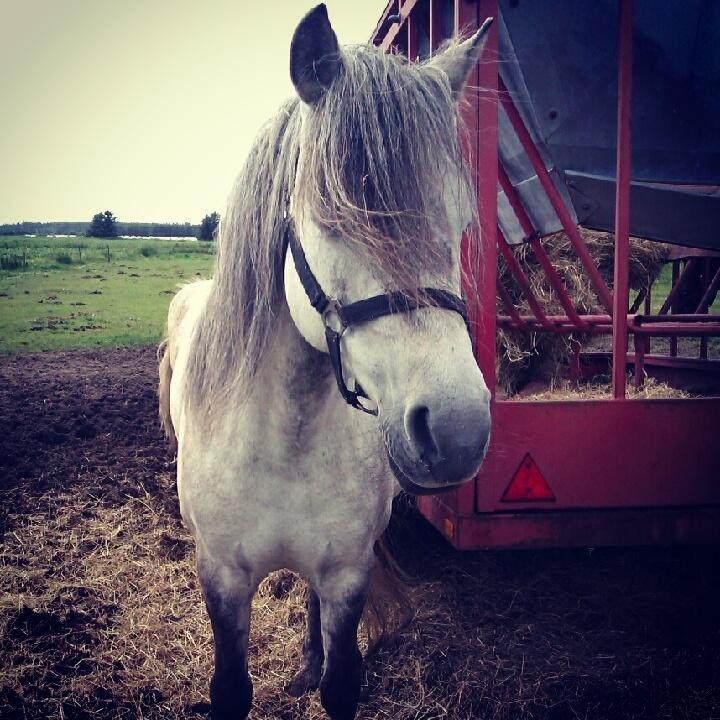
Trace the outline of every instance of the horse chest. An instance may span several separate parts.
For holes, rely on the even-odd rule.
[[[357,435],[349,431],[346,444],[331,449],[322,434],[306,437],[286,432],[288,425],[269,425],[257,422],[245,424],[235,435],[243,442],[233,442],[230,436],[216,438],[200,453],[189,436],[182,439],[178,479],[183,513],[198,538],[213,555],[251,566],[261,574],[286,566],[311,577],[328,565],[348,562],[365,554],[387,522],[393,490],[378,440],[374,434]]]

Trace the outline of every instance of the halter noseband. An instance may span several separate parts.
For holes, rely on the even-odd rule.
[[[358,384],[354,391],[349,389],[344,380],[341,357],[340,340],[347,328],[393,314],[408,313],[422,307],[437,307],[454,311],[462,316],[467,326],[468,320],[465,303],[460,297],[448,291],[435,288],[423,288],[419,298],[412,298],[400,291],[386,293],[344,305],[326,295],[310,268],[301,245],[292,228],[292,220],[286,218],[286,241],[290,248],[297,273],[311,304],[322,317],[325,328],[325,335],[331,363],[340,393],[348,404],[371,415],[378,415],[378,407],[368,408],[362,404],[361,399],[370,400]]]

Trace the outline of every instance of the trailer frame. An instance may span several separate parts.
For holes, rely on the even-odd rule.
[[[673,313],[677,296],[693,270],[676,267],[673,288],[658,314],[651,314],[649,296],[642,307],[629,308],[628,273],[630,223],[633,15],[633,0],[618,0],[619,34],[615,216],[615,258],[613,292],[606,286],[498,71],[498,22],[491,28],[483,57],[470,78],[461,111],[467,133],[464,146],[477,187],[481,247],[472,247],[473,238],[464,238],[463,269],[474,276],[477,292],[469,296],[477,360],[492,393],[493,437],[486,461],[475,479],[447,495],[418,497],[419,511],[458,549],[521,547],[555,547],[720,541],[720,397],[662,400],[627,397],[628,370],[633,368],[636,385],[641,385],[646,373],[657,367],[673,373],[720,371],[720,362],[707,359],[707,337],[720,337],[720,316],[707,314],[720,274],[707,279],[702,299],[694,313]],[[496,384],[496,332],[498,327],[540,332],[612,335],[611,373],[613,397],[602,400],[519,401],[499,399]],[[498,105],[504,109],[606,313],[587,316],[577,312],[498,156]],[[499,17],[499,0],[390,0],[370,39],[379,47],[417,59],[424,48],[433,53],[447,36],[449,11],[453,11],[453,32],[474,30],[487,17]],[[497,222],[497,185],[501,186],[566,315],[548,316],[534,297]],[[497,252],[504,256],[533,313],[521,316],[496,278]],[[677,339],[688,336],[701,338],[699,359],[677,357]],[[650,337],[670,337],[670,356],[650,354]],[[584,361],[577,353],[570,365],[579,374]],[[500,297],[506,314],[495,313],[496,294]]]

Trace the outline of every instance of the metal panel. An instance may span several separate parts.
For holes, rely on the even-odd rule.
[[[557,502],[542,506],[550,510],[569,508],[612,508],[661,506],[720,505],[720,445],[716,440],[720,427],[720,398],[687,400],[662,400],[523,402],[506,401],[494,403],[493,436],[489,453],[476,481],[477,512],[516,511],[525,507],[538,510],[538,503],[507,506],[500,498],[526,453],[530,453],[555,494]]]

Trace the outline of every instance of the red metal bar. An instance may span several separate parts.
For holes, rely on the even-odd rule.
[[[663,325],[634,326],[631,331],[644,336],[659,337],[720,337],[720,326],[710,326],[699,324],[682,324],[668,323]],[[523,315],[519,317],[529,325],[532,330],[538,332],[548,332],[558,334],[571,334],[578,329],[569,322],[563,323],[556,321],[549,327],[542,327],[532,316]],[[589,326],[585,332],[591,335],[612,334],[613,330],[611,325],[604,325],[598,324]],[[499,315],[497,319],[497,325],[504,328],[515,328],[515,321],[509,316]]]
[[[524,271],[520,265],[512,250],[508,244],[500,227],[498,225],[497,230],[498,245],[513,275],[535,316],[535,320],[545,327],[549,328],[551,327],[543,310],[539,304],[530,286]]]
[[[716,324],[720,329],[720,315],[696,314],[661,315],[631,315],[626,316],[630,325],[659,324]],[[584,316],[590,325],[599,324],[612,324],[612,316],[598,314]],[[549,324],[556,323],[570,324],[570,319],[564,315],[544,315],[545,319]],[[537,318],[531,315],[523,315],[522,318],[535,323]]]
[[[497,292],[500,297],[502,303],[513,322],[518,328],[524,330],[528,329],[528,325],[522,319],[514,305],[514,304],[507,291],[498,277],[497,286]]]
[[[660,336],[701,337],[703,336],[712,337],[720,336],[720,324],[684,323],[677,323],[669,322],[661,324],[641,325],[633,327],[633,332],[647,335]]]
[[[392,0],[387,3],[380,18],[376,24],[375,28],[370,38],[370,42],[376,45],[380,44],[386,35],[389,28],[388,18],[393,15],[398,13],[398,0]]]
[[[648,286],[647,293],[645,293],[645,315],[652,315],[652,282]],[[645,339],[645,354],[648,355],[652,349],[652,338],[648,335]]]
[[[707,288],[695,312],[698,313],[707,313],[712,302],[720,287],[720,267],[719,267]]]
[[[675,327],[686,330],[683,335],[690,336],[702,328],[702,333],[711,336],[715,334],[720,336],[720,315],[704,315],[687,314],[678,316],[638,315],[627,315],[626,321],[632,332],[643,332],[651,335],[656,329],[664,329]],[[520,320],[528,324],[536,331],[542,329],[555,332],[560,327],[575,329],[568,317],[563,315],[544,316],[544,324],[539,323],[538,319],[532,315],[520,315]],[[588,315],[584,316],[588,323],[588,332],[602,326],[611,331],[613,319],[608,315]],[[500,315],[497,322],[503,324],[513,319],[509,317]]]
[[[494,400],[496,385],[496,296],[497,274],[497,202],[498,126],[497,87],[498,78],[497,55],[499,22],[494,22],[490,29],[482,56],[468,79],[466,94],[467,103],[461,105],[461,113],[469,134],[469,156],[473,177],[476,182],[480,238],[468,238],[464,244],[467,252],[464,257],[469,275],[477,280],[475,284],[477,288],[475,307],[469,306],[470,316],[475,318],[476,358]],[[455,0],[455,27],[474,31],[486,17],[498,18],[498,0],[481,0],[474,2]],[[472,516],[475,508],[476,483],[465,483],[454,495],[454,501],[459,516]],[[469,239],[478,242],[478,248],[472,248]]]
[[[516,189],[512,184],[501,162],[498,169],[500,184],[520,224],[524,234],[529,241],[533,250],[555,293],[564,310],[579,329],[584,329],[588,326],[579,315],[563,284],[539,239],[531,220],[524,207]]]
[[[572,325],[570,318],[566,315],[544,315],[548,326],[559,325]],[[585,315],[589,325],[612,325],[612,317],[609,315]],[[537,324],[538,320],[534,315],[521,315],[520,317],[526,322]]]
[[[388,51],[398,36],[413,8],[417,4],[418,0],[406,0],[400,4],[398,14],[400,17],[400,21],[391,25],[390,28],[380,44],[380,48],[385,51]]]
[[[672,280],[671,293],[679,279],[679,275],[681,262],[679,259],[672,262]],[[678,345],[677,338],[670,338],[670,357],[677,357]],[[674,304],[671,304],[672,311],[674,312],[675,308]]]
[[[720,337],[720,325],[704,325],[700,323],[670,323],[632,326],[632,332],[646,336],[681,337]],[[520,319],[524,322],[534,331],[538,332],[542,331],[560,334],[570,334],[578,329],[565,318],[566,322],[562,322],[559,317],[550,316],[551,326],[541,326],[533,316],[525,315],[520,315]],[[612,325],[599,323],[589,326],[585,332],[589,334],[611,334],[613,330]],[[496,318],[498,326],[505,328],[515,327],[515,321],[511,316],[500,315]]]
[[[645,314],[648,315],[652,314],[652,283],[648,286],[645,298]],[[645,355],[649,354],[651,351],[651,337],[647,335],[645,345]]]
[[[667,314],[670,309],[675,309],[679,295],[683,291],[690,279],[699,269],[699,260],[696,258],[690,258],[687,262],[681,273],[673,272],[674,280],[671,290],[659,311],[659,314]],[[678,263],[681,261],[674,261]]]
[[[646,298],[647,294],[643,288],[638,293],[629,311],[631,315],[637,312],[642,304],[645,303],[647,306]]]
[[[386,52],[390,51],[393,43],[401,30],[402,24],[401,22],[394,22],[390,27],[390,28],[385,36],[379,46],[382,50]]]
[[[527,213],[517,190],[512,184],[501,162],[498,165],[498,170],[500,185],[508,200],[517,218],[523,232],[525,240],[530,240],[538,235]]]
[[[562,325],[558,324],[551,330],[545,329],[538,325],[530,328],[533,331],[540,331],[550,333],[557,335],[570,335],[577,330],[573,324],[566,324]],[[589,336],[612,335],[612,326],[598,326],[589,327],[589,329],[583,332]],[[504,316],[500,316],[497,321],[498,327],[507,330],[512,330],[516,327],[511,318]]]
[[[644,367],[646,344],[646,338],[638,334],[634,334],[634,386],[637,390],[644,384],[645,372]]]
[[[490,28],[483,54],[468,81],[468,93],[474,121],[468,124],[468,129],[475,135],[471,141],[474,146],[472,156],[478,192],[478,212],[480,224],[480,251],[473,259],[472,276],[477,277],[479,311],[477,317],[477,359],[487,383],[493,394],[495,389],[496,343],[496,325],[497,229],[498,108],[497,103],[497,87],[498,79],[497,56],[499,22],[495,22]],[[473,31],[488,17],[498,18],[498,0],[482,0],[470,4],[464,0],[455,0],[455,19],[457,27]]]
[[[600,325],[612,326],[612,319],[610,315],[588,315],[583,317],[585,317],[589,326]],[[572,324],[569,318],[565,315],[545,315],[546,325],[553,327],[559,324],[568,325]],[[532,315],[521,315],[521,319],[526,322],[533,324],[538,324],[537,318]]]
[[[700,370],[709,369],[710,372],[720,373],[720,360],[701,360],[697,358],[678,357],[672,358],[666,355],[648,354],[645,357],[645,364],[659,367],[670,368],[680,368],[684,370]]]
[[[612,308],[612,296],[587,248],[587,247],[550,176],[538,151],[516,108],[504,83],[499,78],[500,99],[519,139],[562,225],[582,263],[601,302],[609,313]]]
[[[717,292],[718,285],[720,285],[720,264],[716,273],[712,279],[707,282],[711,271],[711,258],[704,258],[703,263],[703,277],[707,284],[701,300],[696,309],[695,313],[703,313],[707,312]],[[700,337],[699,359],[704,360],[708,358],[708,337]]]
[[[633,321],[637,324],[677,322],[684,323],[720,323],[720,315],[701,313],[698,314],[692,313],[686,314],[664,315],[636,315]]]
[[[711,327],[699,325],[673,324],[665,325],[639,326],[633,328],[633,332],[645,336],[656,337],[720,337],[720,327]],[[557,323],[548,328],[541,326],[530,316],[521,316],[521,319],[529,325],[531,330],[538,332],[548,332],[556,334],[570,334],[577,330],[573,324],[567,323]],[[585,332],[590,335],[612,335],[612,326],[597,324],[589,327]],[[497,325],[508,330],[516,327],[513,318],[500,315],[497,319]]]
[[[613,305],[613,394],[616,399],[625,399],[626,387],[626,358],[628,346],[627,315],[629,300],[628,268],[629,254],[630,194],[632,151],[631,137],[632,93],[633,9],[633,0],[619,0],[618,98],[617,117],[617,168],[615,210],[615,249]]]
[[[571,298],[567,292],[561,279],[557,273],[539,238],[530,239],[530,244],[538,260],[553,288],[563,308],[573,323],[581,330],[587,329],[587,323],[581,317],[576,310]]]

